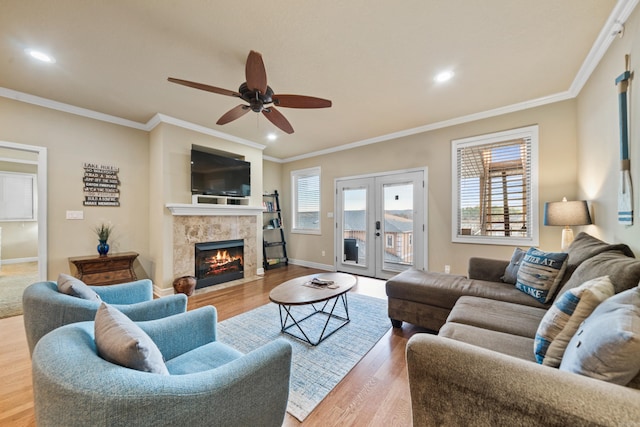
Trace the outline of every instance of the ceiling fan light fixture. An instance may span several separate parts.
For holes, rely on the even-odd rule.
[[[275,141],[277,138],[277,134],[273,133],[269,133],[267,136],[267,139],[270,141]]]
[[[452,79],[454,75],[455,74],[451,71],[443,71],[435,76],[434,80],[438,83],[443,83]]]

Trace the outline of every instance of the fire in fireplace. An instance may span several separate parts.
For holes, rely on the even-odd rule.
[[[244,277],[244,240],[233,240],[199,243],[195,244],[195,265],[196,289],[218,284],[234,280],[240,279]]]

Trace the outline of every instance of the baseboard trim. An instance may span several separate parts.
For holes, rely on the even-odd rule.
[[[329,265],[317,263],[301,260],[293,259],[289,258],[288,260],[289,264],[292,264],[306,267],[311,268],[319,269],[329,271],[336,271],[334,266],[333,265]]]
[[[9,264],[14,264],[30,262],[38,262],[38,257],[28,257],[26,258],[20,258],[6,259],[2,259],[0,262],[2,265]]]

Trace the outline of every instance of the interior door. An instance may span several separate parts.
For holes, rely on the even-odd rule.
[[[340,179],[336,181],[336,270],[366,276],[381,278],[388,278],[410,267],[424,268],[426,263],[425,230],[425,202],[426,198],[424,182],[425,172],[420,170],[409,172],[393,173],[357,178]]]

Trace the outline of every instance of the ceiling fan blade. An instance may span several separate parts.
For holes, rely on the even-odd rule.
[[[262,112],[265,117],[276,126],[286,133],[291,134],[295,132],[288,120],[278,111],[274,107],[270,107],[267,109],[263,109]]]
[[[267,90],[267,79],[266,72],[261,54],[252,50],[248,56],[245,70],[247,86],[253,91],[258,90],[261,94],[265,94]]]
[[[190,87],[206,91],[229,96],[241,97],[241,95],[237,92],[208,85],[200,83],[169,77],[167,81]]]
[[[215,123],[219,125],[223,125],[235,120],[239,118],[245,114],[250,110],[250,106],[242,105],[242,104],[237,106],[230,110],[222,116],[221,115],[220,119]]]
[[[281,95],[279,94],[272,97],[274,104],[280,107],[297,108],[326,108],[332,106],[332,102],[329,100],[314,97],[298,95]]]

